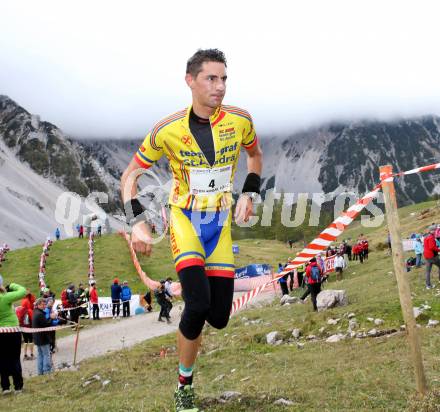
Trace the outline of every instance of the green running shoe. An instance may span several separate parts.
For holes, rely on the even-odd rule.
[[[182,388],[177,388],[174,393],[175,407],[175,412],[201,412],[194,404],[195,396],[193,387],[191,385],[187,385]]]

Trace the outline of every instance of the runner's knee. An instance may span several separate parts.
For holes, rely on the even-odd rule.
[[[187,339],[192,340],[196,339],[200,334],[202,330],[208,314],[209,310],[209,300],[207,296],[200,296],[200,299],[195,299],[185,300],[185,306],[179,326],[179,328],[182,333]]]
[[[207,319],[208,323],[213,327],[217,329],[222,329],[226,327],[228,323],[230,315],[230,311],[226,312],[228,313],[220,313],[210,314]]]
[[[202,330],[210,309],[210,291],[204,268],[200,266],[192,266],[183,269],[178,273],[182,286],[185,306],[179,326],[179,328],[184,337],[190,340],[196,339],[200,334]]]

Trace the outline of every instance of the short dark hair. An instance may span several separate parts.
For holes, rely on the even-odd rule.
[[[202,69],[202,64],[205,62],[216,62],[223,63],[227,68],[227,63],[226,58],[223,52],[218,49],[199,49],[187,62],[186,73],[188,73],[195,77],[197,76]]]

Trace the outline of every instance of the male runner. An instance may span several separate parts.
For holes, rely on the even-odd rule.
[[[232,184],[241,146],[246,149],[248,174],[235,210],[236,223],[247,222],[252,214],[252,200],[259,194],[262,165],[262,155],[250,115],[238,107],[221,105],[226,89],[226,58],[218,49],[198,50],[188,61],[185,79],[192,93],[192,106],[168,116],[153,127],[124,173],[121,180],[121,192],[127,216],[132,224],[132,240],[135,251],[150,255],[152,246],[150,228],[141,217],[144,209],[137,199],[137,179],[142,174],[139,169],[151,167],[164,153],[167,157],[173,177],[173,184],[169,199],[170,209],[170,235],[172,252],[176,268],[181,284],[185,305],[177,334],[179,358],[179,375],[175,398],[176,411],[199,411],[194,404],[194,393],[192,383],[193,368],[201,341],[201,332],[206,320],[215,328],[223,328],[227,325],[232,304],[235,268],[233,259],[231,233]]]

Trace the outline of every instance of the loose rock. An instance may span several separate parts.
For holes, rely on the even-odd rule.
[[[345,335],[341,334],[335,334],[326,339],[326,342],[329,343],[335,343],[340,341],[344,339],[345,339]]]
[[[243,395],[239,392],[233,391],[225,391],[220,395],[220,399],[226,401],[230,401],[236,399],[237,399]]]
[[[275,401],[274,400],[274,405],[277,405],[290,406],[294,405],[294,402],[289,400],[283,399],[285,398],[281,398]]]
[[[356,320],[357,319],[353,318],[349,320],[349,331],[351,331],[358,328],[359,326],[359,325]]]
[[[295,328],[294,330],[293,328],[292,335],[295,339],[298,339],[299,338],[301,334],[301,330],[297,328]]]
[[[374,320],[374,324],[378,326],[383,324],[385,322],[381,319],[378,318]]]
[[[433,320],[431,318],[428,322],[427,326],[428,328],[435,327],[439,324],[439,321],[437,320]]]

